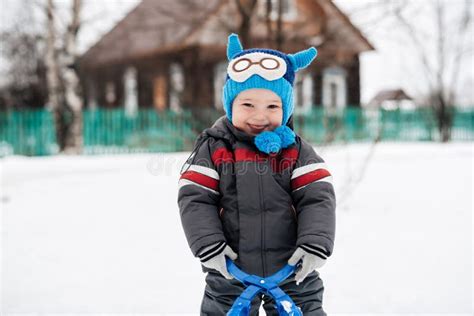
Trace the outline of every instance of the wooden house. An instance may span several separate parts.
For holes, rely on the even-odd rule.
[[[228,34],[238,30],[239,12],[235,0],[143,0],[110,31],[85,53],[80,60],[80,69],[85,95],[86,107],[123,107],[131,112],[139,108],[171,109],[178,111],[184,108],[198,109],[215,107],[222,110],[221,95],[227,61],[225,51]],[[283,44],[281,50],[290,54],[314,45],[318,50],[318,56],[311,66],[297,74],[295,82],[295,111],[305,111],[314,106],[341,108],[347,105],[360,106],[360,73],[359,54],[375,49],[341,10],[330,0],[283,0],[281,12]],[[258,0],[251,22],[250,35],[251,43],[243,48],[258,47],[272,47],[272,42],[268,40],[266,27],[269,20],[275,24],[278,0],[272,0],[273,5],[271,15],[266,10],[266,0]]]

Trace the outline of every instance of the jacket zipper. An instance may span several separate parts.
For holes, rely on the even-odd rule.
[[[261,253],[262,263],[263,277],[266,277],[266,273],[265,269],[266,265],[265,252],[265,229],[264,225],[265,219],[265,208],[263,198],[263,194],[261,180],[261,176],[259,173],[258,175],[259,194],[261,213]]]
[[[293,204],[291,204],[291,210],[293,215],[295,219],[296,221],[297,219],[296,211]]]

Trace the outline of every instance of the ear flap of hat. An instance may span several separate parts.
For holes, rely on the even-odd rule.
[[[317,55],[317,51],[315,47],[310,47],[310,48],[299,52],[294,54],[289,54],[287,55],[288,57],[291,61],[295,70],[295,72],[301,69],[305,68],[315,59]]]
[[[243,49],[237,34],[233,33],[228,37],[227,52],[227,57],[229,61],[238,53],[242,51]]]

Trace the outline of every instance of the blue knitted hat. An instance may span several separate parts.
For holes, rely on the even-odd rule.
[[[232,122],[232,104],[236,96],[241,92],[248,89],[267,89],[273,91],[281,98],[283,111],[282,125],[275,130],[276,135],[269,131],[263,132],[256,136],[255,143],[260,150],[268,153],[272,152],[276,152],[282,147],[284,148],[292,144],[291,139],[294,139],[294,132],[285,125],[293,112],[294,107],[293,102],[293,85],[296,71],[305,68],[313,61],[317,54],[317,50],[313,47],[303,51],[293,54],[286,54],[276,50],[260,48],[247,49],[243,49],[237,34],[232,34],[228,38],[227,53],[228,63],[226,81],[223,88],[222,100],[225,112],[230,122]],[[278,146],[277,134],[284,141]]]

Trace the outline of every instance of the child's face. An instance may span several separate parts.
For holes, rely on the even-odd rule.
[[[237,128],[251,135],[256,135],[264,131],[270,131],[280,126],[283,118],[282,102],[279,96],[270,90],[264,89],[249,89],[243,91],[237,95],[232,104],[232,124]]]

